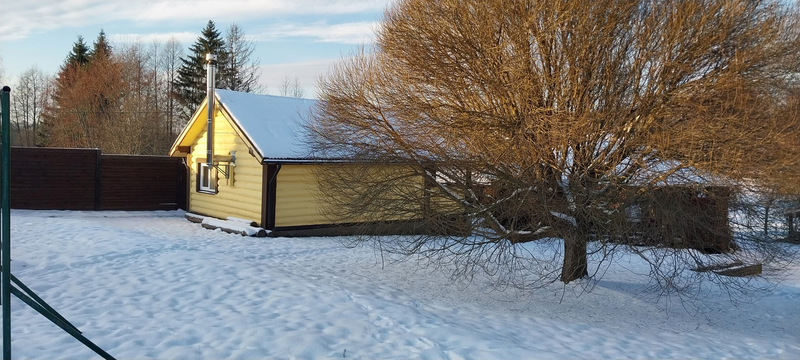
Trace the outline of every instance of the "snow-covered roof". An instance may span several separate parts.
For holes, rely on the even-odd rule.
[[[633,178],[632,184],[638,184],[642,185],[647,184],[657,186],[676,186],[699,185],[731,185],[731,179],[703,170],[690,166],[685,165],[678,161],[672,160],[656,160],[640,171]]]
[[[317,104],[317,100],[248,93],[220,89],[216,89],[215,93],[218,107],[230,121],[232,126],[238,130],[243,139],[250,147],[255,156],[261,157],[263,161],[281,161],[285,162],[314,160],[307,157],[308,152],[304,138],[305,131],[303,125],[308,118],[313,107]],[[204,112],[206,102],[204,101],[178,138],[170,151],[170,156],[179,156],[182,152],[178,150],[181,146],[189,145],[200,132],[205,129]]]
[[[255,94],[226,90],[216,90],[215,94],[220,104],[254,146],[256,151],[266,160],[281,160],[304,159],[308,152],[303,139],[304,130],[303,125],[308,118],[310,111],[316,104],[317,100]]]

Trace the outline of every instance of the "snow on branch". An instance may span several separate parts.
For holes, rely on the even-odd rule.
[[[577,223],[575,218],[571,216],[561,213],[553,211],[550,211],[550,214],[557,218],[568,222],[574,226],[577,227]]]

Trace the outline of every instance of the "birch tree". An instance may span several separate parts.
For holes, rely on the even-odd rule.
[[[226,83],[224,87],[231,90],[245,92],[260,92],[261,90],[259,83],[261,72],[259,59],[254,57],[255,45],[253,41],[247,38],[242,28],[233,22],[228,28],[225,35],[227,46],[226,50],[228,54],[228,69],[224,72],[227,73]]]
[[[285,96],[289,97],[302,98],[306,95],[301,85],[297,76],[291,77],[287,75],[283,79],[279,85],[278,92],[280,96]]]
[[[5,70],[3,64],[3,60],[1,56],[0,58],[0,83],[4,83],[5,81]]]
[[[21,74],[14,89],[11,103],[12,109],[11,115],[13,124],[17,131],[18,141],[18,146],[33,147],[42,145],[39,133],[39,127],[42,122],[42,115],[46,107],[49,103],[50,96],[52,92],[52,79],[37,66],[33,66]]]

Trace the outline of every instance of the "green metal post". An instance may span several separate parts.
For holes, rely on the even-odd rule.
[[[64,322],[58,317],[52,316],[38,303],[19,290],[12,286],[10,289],[13,294],[32,308],[44,316],[56,325],[102,357],[107,360],[114,360],[116,359],[85,337],[75,328],[69,324]]]
[[[0,193],[2,212],[0,216],[2,220],[0,232],[0,236],[2,236],[2,252],[0,262],[2,266],[2,304],[3,348],[3,360],[11,360],[11,314],[10,297],[11,293],[10,282],[10,164],[10,94],[11,90],[8,86],[4,86],[0,95],[0,112],[2,112],[2,139],[2,153],[0,156]]]
[[[44,310],[44,312],[39,312],[44,316],[52,321],[57,321],[50,318],[56,318],[57,320],[62,322],[80,334],[82,332],[62,316],[29,288],[12,274],[10,274],[11,284],[11,293],[14,294],[14,285],[18,286],[20,290],[38,304],[40,308]]]
[[[1,286],[3,341],[3,360],[11,360],[11,316],[10,297],[12,293],[18,298],[105,359],[114,360],[114,358],[82,335],[80,331],[63,317],[20,281],[11,275],[10,268],[10,131],[10,115],[9,110],[11,89],[6,85],[0,93],[0,114],[2,119],[0,142],[0,207],[0,238],[2,244],[0,260]],[[22,289],[21,291],[11,286],[12,279]]]

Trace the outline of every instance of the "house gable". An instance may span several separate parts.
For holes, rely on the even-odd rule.
[[[169,156],[174,157],[184,157],[189,155],[192,146],[200,136],[205,136],[207,121],[204,115],[207,113],[207,100],[204,100],[200,106],[190,119],[190,120],[176,139],[169,151]],[[216,108],[215,121],[219,120],[220,116],[226,121],[237,135],[247,147],[249,153],[253,156],[259,159],[264,158],[256,149],[253,143],[246,135],[230,113],[218,99]]]
[[[195,213],[221,218],[232,216],[257,222],[261,221],[262,203],[262,166],[260,157],[256,157],[249,154],[249,146],[239,134],[233,124],[226,118],[224,110],[216,113],[214,125],[214,152],[214,158],[219,167],[213,170],[214,191],[203,191],[198,184],[200,171],[206,161],[207,138],[205,126],[201,126],[201,131],[195,136],[189,148],[190,152],[186,156],[186,163],[190,170],[189,182],[189,211]],[[235,162],[230,155],[230,151],[235,151]]]

